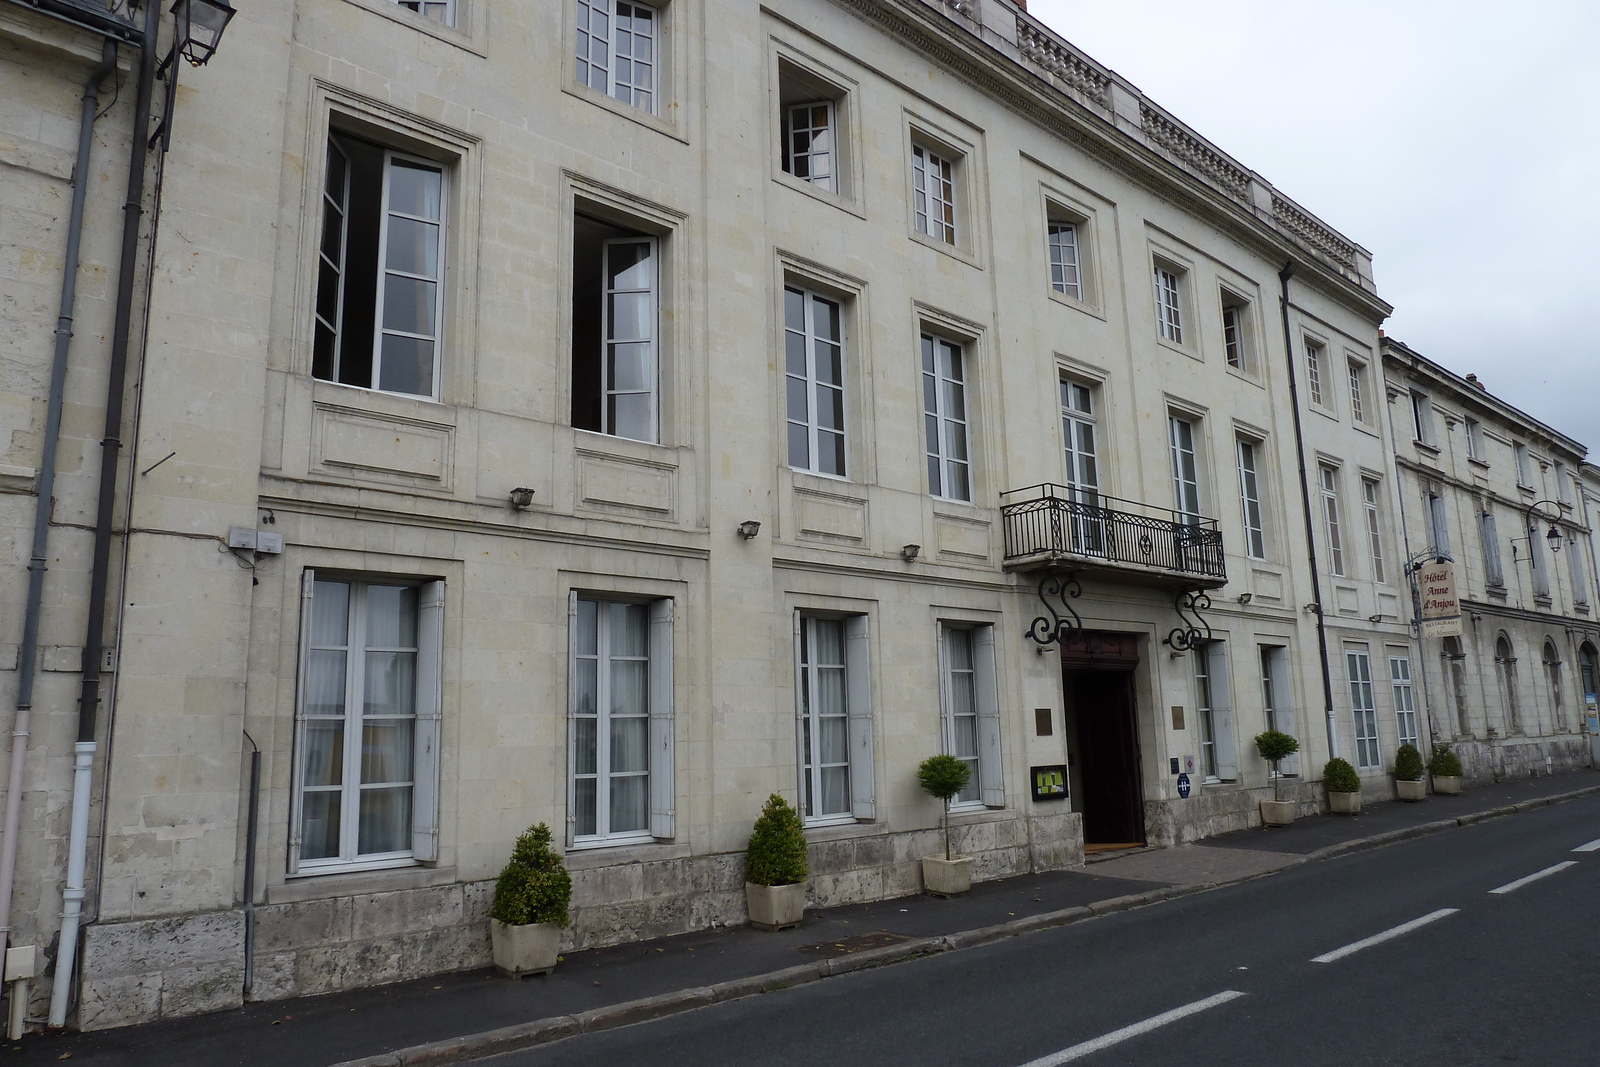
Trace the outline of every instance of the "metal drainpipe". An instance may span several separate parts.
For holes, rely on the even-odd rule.
[[[88,77],[84,87],[68,229],[42,455],[40,463],[22,643],[19,649],[19,675],[0,858],[0,943],[10,946],[11,917],[25,762],[29,743],[43,588],[68,356],[73,332],[76,288],[83,222],[100,82],[115,68],[118,46],[112,39],[104,42],[101,61]]]
[[[1302,422],[1298,397],[1297,370],[1293,355],[1292,332],[1289,313],[1289,284],[1294,272],[1292,259],[1280,272],[1282,321],[1289,374],[1289,385],[1301,492],[1316,615],[1320,664],[1325,702],[1325,722],[1330,759],[1339,755],[1335,725],[1335,714],[1315,533],[1307,474]]]
[[[147,0],[132,137],[109,371],[88,615],[83,654],[78,733],[74,749],[73,795],[63,913],[48,1022],[51,1027],[64,1027],[69,1003],[86,882],[86,863],[100,673],[120,438],[143,199],[161,4]]]

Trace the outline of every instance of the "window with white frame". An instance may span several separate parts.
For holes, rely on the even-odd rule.
[[[1085,298],[1081,260],[1080,237],[1080,224],[1076,221],[1055,218],[1051,218],[1047,226],[1047,236],[1052,288],[1057,292],[1078,300]]]
[[[574,216],[573,320],[572,325],[572,424],[577,428],[639,441],[656,442],[660,439],[661,346],[660,341],[660,238],[584,215]]]
[[[1371,674],[1369,653],[1364,650],[1346,649],[1347,677],[1350,690],[1356,744],[1357,766],[1363,769],[1376,769],[1382,765],[1378,738],[1374,690]]]
[[[1484,559],[1486,586],[1502,588],[1505,586],[1505,582],[1495,517],[1491,511],[1485,509],[1480,515],[1479,527],[1481,544]]]
[[[1224,781],[1237,779],[1237,760],[1234,736],[1226,642],[1218,640],[1203,643],[1193,651],[1195,682],[1196,719],[1201,747],[1202,769],[1207,781]]]
[[[972,772],[968,784],[955,799],[953,806],[1003,806],[1005,798],[1000,766],[998,691],[995,669],[994,628],[989,625],[968,626],[954,623],[941,625],[942,700],[945,751],[966,763]]]
[[[1178,345],[1184,344],[1184,335],[1181,280],[1183,272],[1173,266],[1157,261],[1153,269],[1158,331],[1159,337]]]
[[[1440,493],[1429,491],[1425,496],[1425,514],[1427,519],[1431,543],[1430,548],[1434,555],[1447,555],[1451,551],[1446,501]]]
[[[1380,506],[1380,484],[1376,479],[1363,477],[1362,482],[1363,499],[1372,565],[1373,580],[1380,583],[1386,582],[1386,569],[1383,550],[1382,522]]]
[[[1288,676],[1288,651],[1285,646],[1264,644],[1259,646],[1259,659],[1263,706],[1267,728],[1296,737],[1298,732],[1294,719]],[[1278,774],[1286,776],[1298,775],[1299,771],[1299,753],[1293,753],[1278,762]]]
[[[1515,472],[1518,485],[1522,487],[1533,487],[1533,479],[1527,447],[1521,442],[1513,442]]]
[[[1325,345],[1307,338],[1304,342],[1308,390],[1311,403],[1321,406],[1326,406],[1323,376]]]
[[[1208,659],[1203,650],[1197,650],[1193,658],[1194,662],[1197,737],[1201,751],[1201,769],[1207,781],[1218,780],[1215,720]]]
[[[797,738],[803,817],[810,823],[842,822],[872,818],[876,807],[873,780],[873,734],[867,616],[828,618],[795,613]]]
[[[577,0],[576,70],[579,83],[650,113],[657,111],[661,32],[661,15],[656,7],[633,0]]]
[[[1474,418],[1468,416],[1464,418],[1467,449],[1469,459],[1485,462],[1487,461],[1481,422]]]
[[[1224,352],[1228,366],[1237,370],[1253,371],[1250,349],[1249,301],[1224,288],[1221,293]]]
[[[1059,382],[1066,485],[1069,497],[1073,502],[1094,507],[1099,505],[1099,483],[1095,399],[1092,387],[1063,377]],[[1071,525],[1074,550],[1089,554],[1102,554],[1105,550],[1105,528],[1092,514],[1075,513]]]
[[[964,501],[972,500],[967,405],[967,379],[962,345],[937,336],[923,333],[921,343],[925,420],[925,443],[930,495]]]
[[[438,396],[444,300],[446,174],[442,165],[340,133],[329,134],[323,196],[312,366],[314,377],[369,389],[425,397]]]
[[[399,6],[422,15],[426,18],[444,25],[455,25],[455,0],[397,0]]]
[[[1338,493],[1338,471],[1333,465],[1319,464],[1319,494],[1321,499],[1326,539],[1329,555],[1329,567],[1332,574],[1342,577],[1345,573]]]
[[[786,107],[784,111],[784,171],[830,192],[838,191],[835,105],[832,101],[815,101]]]
[[[1420,749],[1420,744],[1417,713],[1414,698],[1411,670],[1408,655],[1390,652],[1388,659],[1393,700],[1397,723],[1397,744],[1409,744]]]
[[[912,148],[913,180],[913,204],[915,227],[917,231],[939,241],[953,245],[957,243],[955,185],[955,160],[920,144],[914,144]]]
[[[1352,359],[1347,361],[1347,366],[1352,420],[1362,423],[1367,422],[1367,368],[1365,363]]]
[[[1430,445],[1435,444],[1432,404],[1430,395],[1414,389],[1410,393],[1410,397],[1416,441]]]
[[[787,444],[789,465],[794,469],[842,477],[846,475],[844,330],[840,302],[796,285],[788,285],[784,294]]]
[[[1196,429],[1194,421],[1174,414],[1169,416],[1169,437],[1174,483],[1176,511],[1179,522],[1185,525],[1198,525],[1201,519],[1197,461],[1195,447]]]
[[[571,596],[571,675],[569,705],[569,838],[574,847],[634,842],[673,836],[673,599],[636,602],[608,599],[573,592]]]
[[[339,579],[308,570],[303,575],[299,687],[292,828],[288,872],[301,874],[401,865],[437,859],[441,632],[444,582]]]
[[[1240,483],[1246,553],[1252,559],[1264,559],[1266,555],[1258,469],[1258,447],[1257,442],[1240,436],[1237,440],[1237,459]]]

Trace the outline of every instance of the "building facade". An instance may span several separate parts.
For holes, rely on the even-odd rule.
[[[915,893],[940,812],[916,787],[917,762],[949,751],[975,770],[951,822],[980,879],[1071,866],[1095,848],[1186,842],[1255,824],[1273,783],[1249,739],[1270,727],[1301,739],[1285,785],[1309,814],[1326,757],[1350,757],[1378,796],[1397,743],[1428,740],[1397,518],[1408,505],[1395,472],[1370,255],[1009,1],[886,0],[451,2],[300,0],[241,10],[213,64],[184,72],[166,120],[172,148],[149,162],[152,210],[141,236],[103,630],[108,687],[90,740],[76,740],[100,463],[92,453],[116,311],[88,299],[74,356],[45,590],[35,737],[27,757],[11,944],[37,944],[61,974],[48,1006],[88,1029],[484,965],[488,888],[521,828],[550,823],[574,874],[572,948],[744,921],[742,847],[764,798],[780,792],[806,817],[816,906]],[[38,210],[29,304],[6,310],[12,357],[5,526],[22,545],[39,491],[41,407],[63,234]],[[6,84],[50,86],[17,113],[60,142],[99,46],[28,5],[2,4]],[[94,187],[87,274],[112,263],[117,197]],[[70,168],[26,164],[2,175],[58,200]],[[99,120],[105,160],[126,159],[134,120],[115,109]],[[82,932],[58,944],[63,904],[82,899]],[[2,595],[21,605],[28,579],[17,552]]]
[[[1596,615],[1596,561],[1593,541],[1594,475],[1583,445],[1494,397],[1474,374],[1461,377],[1392,338],[1382,344],[1387,393],[1392,408],[1397,472],[1402,485],[1408,555],[1453,559],[1463,624],[1459,635],[1423,640],[1424,683],[1433,731],[1457,750],[1468,778],[1497,781],[1592,766],[1597,673],[1600,669],[1600,621]]]

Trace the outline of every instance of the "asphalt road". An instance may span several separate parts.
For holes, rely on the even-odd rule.
[[[477,1061],[487,1067],[790,1065],[849,1064],[933,1067],[1055,1067],[1067,1063],[1110,1065],[1471,1065],[1475,1064],[1600,1065],[1600,851],[1573,851],[1600,838],[1600,796],[1339,859],[1297,867],[1267,878],[1062,928]]]

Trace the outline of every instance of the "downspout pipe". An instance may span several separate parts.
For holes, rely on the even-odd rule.
[[[84,83],[57,327],[54,332],[54,348],[42,455],[40,461],[22,639],[18,654],[18,688],[12,736],[0,859],[0,942],[9,947],[21,804],[26,758],[29,744],[44,577],[47,567],[48,541],[69,350],[72,339],[82,231],[100,84],[115,67],[119,45],[109,38],[103,42],[102,58]]]
[[[1289,285],[1295,271],[1291,259],[1279,273],[1281,288],[1281,310],[1297,458],[1298,470],[1315,607],[1319,654],[1325,709],[1325,725],[1330,759],[1339,755],[1331,674],[1311,497],[1308,480],[1305,445],[1298,392],[1297,375],[1289,310],[1290,306]]]
[[[63,914],[48,1022],[51,1027],[64,1027],[68,1010],[86,883],[86,857],[102,655],[120,438],[143,203],[153,90],[156,68],[155,47],[162,10],[157,0],[146,0],[143,41],[134,117],[108,378],[96,525],[83,659],[77,740],[74,749],[74,773]]]

